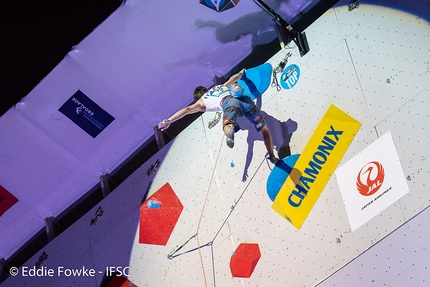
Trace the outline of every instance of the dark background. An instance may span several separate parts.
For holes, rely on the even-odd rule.
[[[73,47],[78,44],[122,4],[122,0],[55,0],[0,0],[0,37],[1,41],[0,48],[0,89],[1,93],[0,104],[0,116],[24,97],[60,62]]]

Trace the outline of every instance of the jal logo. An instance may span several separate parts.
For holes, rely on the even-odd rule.
[[[376,193],[381,187],[384,180],[385,174],[383,166],[378,162],[374,161],[366,164],[360,171],[357,177],[357,183],[356,181],[357,188],[360,194],[364,196],[370,196]]]
[[[290,89],[296,85],[300,77],[300,68],[295,64],[291,64],[293,65],[290,65],[285,69],[281,75],[280,79],[281,81],[281,86],[285,89]]]

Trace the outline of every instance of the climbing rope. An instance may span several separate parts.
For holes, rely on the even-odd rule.
[[[209,184],[201,213],[199,219],[197,226],[196,233],[197,234],[200,228],[201,223],[207,202],[210,190],[213,180],[221,150],[225,135],[223,133],[223,135],[220,146],[219,147],[217,156],[212,172]],[[206,274],[205,272],[203,259],[201,251],[200,244],[199,236],[197,235],[196,237],[199,255],[203,273],[204,278],[205,286],[209,286],[207,284]],[[211,246],[213,241],[209,243]],[[202,247],[209,245],[207,244],[203,246]],[[214,265],[213,268],[214,270]]]
[[[213,247],[213,243],[225,225],[238,204],[243,197],[249,186],[252,182],[257,173],[260,169],[266,158],[263,159],[238,198],[232,206],[231,206],[229,214],[228,214],[218,230],[212,240],[205,244],[201,245],[198,234],[208,199],[209,193],[213,180],[216,168],[219,158],[222,145],[225,135],[223,135],[221,143],[213,169],[211,176],[200,216],[198,222],[197,226],[196,233],[192,236],[183,244],[177,248],[167,256],[170,260],[179,256],[196,251],[198,250],[204,278],[205,286],[208,286],[203,260],[201,249],[208,246],[211,247],[212,266],[213,274],[213,278],[214,286],[216,287],[215,264],[214,251]],[[193,238],[196,238],[197,244],[198,247],[176,254],[180,250]]]

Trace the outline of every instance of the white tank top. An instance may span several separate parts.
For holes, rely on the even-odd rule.
[[[227,96],[230,95],[229,90],[229,88],[223,85],[217,85],[208,90],[202,97],[201,99],[202,99],[205,105],[206,109],[206,111],[222,111],[221,102],[222,99]]]

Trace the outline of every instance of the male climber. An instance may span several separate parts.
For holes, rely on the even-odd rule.
[[[163,131],[167,129],[171,123],[180,119],[186,115],[198,112],[213,111],[223,111],[223,130],[226,136],[226,143],[228,147],[233,148],[234,144],[234,133],[240,129],[237,120],[240,116],[245,116],[255,127],[257,131],[261,132],[265,146],[268,152],[269,159],[273,164],[278,161],[274,154],[272,139],[270,132],[266,125],[261,112],[250,97],[244,95],[244,88],[238,85],[237,82],[245,72],[244,68],[242,71],[232,76],[222,85],[217,85],[209,89],[198,85],[194,91],[194,97],[195,103],[178,111],[170,117],[159,123],[158,128]]]

